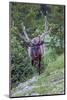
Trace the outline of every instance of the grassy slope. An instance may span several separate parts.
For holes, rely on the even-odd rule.
[[[37,94],[41,95],[56,94],[64,94],[64,57],[62,54],[61,56],[57,58],[57,60],[53,62],[48,64],[47,68],[45,69],[44,73],[43,73],[39,76],[38,77],[37,81],[34,81],[28,84],[28,86],[31,86],[29,87],[33,86],[33,88],[28,91],[24,92],[26,93],[21,92],[20,94],[15,94],[15,96],[23,96],[27,95],[28,96],[33,95],[37,95],[35,94],[39,95]]]
[[[39,93],[41,95],[54,94],[63,94],[64,92],[64,58],[62,54],[59,58],[58,56],[58,59],[52,63],[49,64],[44,73],[40,75],[40,77],[36,83],[34,84],[40,87],[35,87],[34,89],[29,92],[29,94],[34,93],[32,92],[37,93]]]

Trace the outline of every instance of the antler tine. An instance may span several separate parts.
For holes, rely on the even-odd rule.
[[[25,37],[29,42],[30,40],[25,29],[25,27],[23,23],[23,21],[21,24]]]
[[[25,27],[22,21],[21,25],[23,30],[25,30]]]

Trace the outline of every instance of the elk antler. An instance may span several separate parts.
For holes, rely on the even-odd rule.
[[[41,36],[40,35],[41,39],[45,40],[44,39],[46,34],[47,34],[52,31],[50,30],[52,29],[51,27],[48,31],[48,25],[47,16],[45,16],[45,29]]]
[[[23,23],[23,21],[21,24],[24,35],[27,41],[29,42],[30,40],[25,29],[25,27]]]

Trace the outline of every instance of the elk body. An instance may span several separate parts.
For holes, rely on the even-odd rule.
[[[40,69],[41,63],[41,59],[44,52],[44,42],[45,41],[41,40],[40,36],[38,37],[36,37],[31,40],[29,45],[28,48],[28,54],[30,58],[31,64],[34,65],[37,63],[37,67],[40,75]]]
[[[28,47],[28,54],[31,60],[36,60],[36,57],[37,59],[40,54],[42,57],[44,50],[44,41],[41,40],[40,37],[36,37],[32,39],[29,46]]]

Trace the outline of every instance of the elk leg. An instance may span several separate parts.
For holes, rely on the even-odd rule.
[[[31,61],[32,67],[34,63],[34,62],[32,59]]]
[[[39,62],[39,76],[40,74],[40,60]]]
[[[39,65],[38,63],[39,70],[39,74],[40,76],[40,72],[41,68],[40,70],[41,66],[41,55],[39,55]]]

